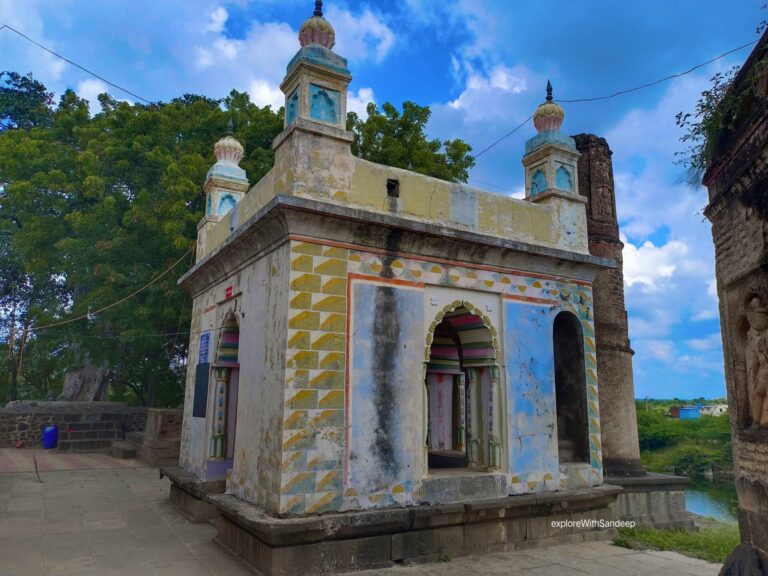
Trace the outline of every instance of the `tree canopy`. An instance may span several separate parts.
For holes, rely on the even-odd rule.
[[[176,278],[193,263],[197,225],[205,207],[202,185],[207,171],[214,162],[213,145],[226,132],[229,118],[234,119],[234,136],[244,144],[246,155],[241,164],[253,184],[269,171],[275,158],[270,144],[283,127],[283,111],[254,105],[247,94],[233,91],[222,101],[192,94],[153,105],[122,103],[103,93],[99,98],[100,110],[90,110],[88,103],[71,91],[64,92],[55,106],[48,90],[29,75],[0,72],[0,253],[3,263],[0,280],[0,348],[6,358],[6,370],[0,372],[0,404],[8,397],[41,397],[60,390],[64,374],[87,365],[106,367],[111,398],[151,405],[177,405],[182,399],[191,308],[190,298],[176,285]],[[450,180],[465,181],[472,162],[469,146],[460,141],[429,141],[423,133],[430,109],[406,102],[401,115],[393,105],[385,104],[382,115],[373,104],[365,121],[351,113],[349,123],[356,136],[354,150],[358,156]],[[149,284],[147,288],[124,303],[94,314]],[[176,262],[176,267],[168,274],[158,277]]]
[[[407,101],[403,105],[402,114],[391,103],[384,103],[381,112],[375,103],[369,103],[367,109],[367,117],[364,121],[353,112],[348,115],[347,127],[354,135],[352,150],[355,155],[370,161],[396,167],[413,170],[420,173],[449,181],[466,182],[475,161],[470,154],[472,148],[461,140],[429,140],[425,133],[425,128],[431,114],[430,108]]]

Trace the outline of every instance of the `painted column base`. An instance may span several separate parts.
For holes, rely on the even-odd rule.
[[[479,502],[431,505],[406,508],[374,510],[291,518],[274,518],[252,505],[226,494],[209,496],[208,500],[222,513],[214,522],[218,531],[215,541],[234,555],[243,559],[256,573],[271,576],[302,576],[308,574],[326,574],[388,567],[406,562],[430,562],[474,554],[514,550],[588,541],[610,540],[616,536],[615,528],[600,527],[600,520],[614,520],[613,507],[621,489],[614,486],[602,486],[590,489],[508,497]],[[562,527],[552,525],[556,521],[564,522]]]
[[[689,482],[689,478],[662,474],[648,473],[644,476],[630,477],[605,477],[604,482],[623,487],[623,491],[617,499],[615,510],[617,520],[634,521],[640,526],[658,529],[678,528],[688,530],[695,530],[694,522],[685,507],[685,489]]]
[[[222,494],[225,490],[225,480],[211,481],[200,480],[197,476],[178,467],[160,468],[160,477],[166,476],[171,482],[169,501],[176,506],[193,522],[201,522],[209,520],[218,516],[219,510],[206,501],[206,497],[211,494]]]

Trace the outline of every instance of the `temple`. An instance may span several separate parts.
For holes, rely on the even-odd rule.
[[[597,275],[615,269],[615,259],[590,254],[587,211],[591,192],[579,193],[580,152],[575,139],[560,132],[565,112],[553,99],[551,84],[533,119],[538,133],[525,144],[525,199],[515,199],[356,158],[351,152],[352,134],[346,130],[348,61],[332,51],[336,34],[317,3],[315,13],[299,29],[300,49],[289,63],[281,88],[285,95],[285,130],[274,140],[275,167],[252,188],[239,164],[244,148],[230,135],[215,144],[217,161],[205,180],[206,212],[199,228],[196,265],[179,281],[194,297],[180,469],[173,470],[171,499],[198,518],[220,514],[218,540],[263,573],[298,574],[383,566],[410,558],[435,557],[448,548],[455,554],[535,543],[610,537],[611,531],[598,528],[555,530],[551,519],[610,518],[620,488],[604,485],[593,283]],[[625,428],[635,433],[612,441],[618,462],[638,467],[637,439],[634,418],[630,352],[624,319],[622,375],[615,379],[623,405],[610,412],[618,437]]]

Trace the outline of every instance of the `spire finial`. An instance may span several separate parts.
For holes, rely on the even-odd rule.
[[[230,116],[227,125],[227,135],[231,136],[232,134],[233,136],[233,121],[232,116]]]
[[[322,7],[322,0],[316,0],[315,3],[315,9],[313,15],[318,17],[322,17],[323,16]]]
[[[550,81],[549,80],[547,81],[546,92],[547,92],[546,101],[551,101],[553,100],[552,91],[553,91],[552,86]]]

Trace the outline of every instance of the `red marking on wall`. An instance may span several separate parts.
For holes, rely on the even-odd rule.
[[[504,294],[503,298],[507,300],[511,300],[527,302],[532,303],[542,304],[554,306],[558,306],[561,304],[556,300],[541,298]]]
[[[225,290],[225,298],[228,299],[232,298],[233,294],[233,288],[232,286],[228,286]]]

